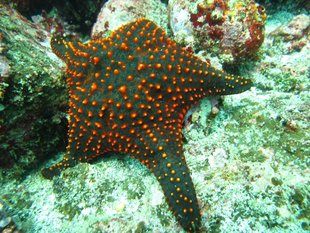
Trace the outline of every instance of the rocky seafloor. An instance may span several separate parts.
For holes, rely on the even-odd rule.
[[[96,35],[107,34],[120,24],[139,17],[148,17],[167,30],[169,36],[184,44],[219,68],[223,67],[253,80],[255,84],[250,90],[238,95],[228,96],[215,101],[204,100],[193,110],[190,122],[186,123],[183,132],[186,139],[185,154],[202,212],[202,232],[310,232],[310,226],[310,134],[310,74],[310,18],[308,1],[259,1],[266,9],[267,15],[262,45],[251,54],[222,51],[218,41],[202,46],[200,42],[205,36],[202,30],[194,32],[188,25],[185,16],[194,10],[188,5],[190,1],[133,1],[109,0],[102,8],[92,30],[86,31]],[[34,17],[22,16],[20,6],[27,9],[27,1],[18,1],[26,5],[0,3],[0,146],[0,185],[0,231],[9,232],[184,232],[169,209],[159,184],[156,179],[145,167],[129,157],[115,155],[94,164],[80,164],[64,171],[60,177],[55,177],[52,181],[42,178],[41,169],[61,158],[66,145],[66,105],[67,97],[63,73],[64,64],[51,53],[48,42],[53,31],[60,30],[72,33],[78,26],[69,24],[53,7],[49,13]],[[182,20],[176,21],[172,14],[177,4],[177,9],[182,8]],[[233,27],[236,21],[232,20],[218,26],[218,31]],[[227,2],[249,2],[236,0]],[[181,31],[182,26],[190,29]],[[234,11],[230,9],[230,15],[234,15]],[[203,1],[210,4],[215,1]],[[76,36],[84,35],[81,31]]]

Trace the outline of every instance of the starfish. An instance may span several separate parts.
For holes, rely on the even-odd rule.
[[[42,170],[43,176],[49,179],[60,174],[61,170],[73,166],[81,162],[89,162],[109,152],[115,152],[129,155],[142,163],[154,174],[161,185],[168,205],[183,228],[189,232],[198,232],[201,224],[201,216],[195,191],[185,159],[183,151],[182,132],[182,124],[185,114],[192,106],[206,96],[224,95],[240,93],[250,88],[252,84],[250,80],[215,69],[183,48],[167,37],[164,31],[149,19],[140,19],[122,26],[113,32],[110,37],[92,40],[84,44],[78,41],[70,41],[58,35],[52,36],[51,45],[53,52],[67,64],[67,81],[69,93],[69,123],[67,152],[62,161]]]

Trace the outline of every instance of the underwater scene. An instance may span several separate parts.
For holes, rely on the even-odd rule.
[[[310,0],[67,0],[0,0],[0,232],[7,233],[73,233],[173,233],[177,232],[254,233],[310,233]]]

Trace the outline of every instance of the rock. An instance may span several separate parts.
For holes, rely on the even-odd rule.
[[[202,101],[199,110],[195,110],[194,121],[183,130],[186,160],[191,171],[203,217],[201,232],[309,232],[309,199],[310,187],[309,156],[310,152],[309,131],[310,126],[309,119],[310,80],[309,75],[309,43],[298,51],[287,53],[287,42],[274,43],[269,36],[263,43],[264,53],[260,61],[238,64],[240,75],[253,78],[255,85],[251,90],[238,95],[226,96],[216,104]],[[7,172],[0,172],[0,200],[7,204],[10,215],[5,215],[4,225],[8,223],[7,217],[11,217],[26,232],[146,232],[180,232],[180,227],[165,202],[163,193],[155,177],[141,164],[126,156],[113,155],[94,164],[83,163],[68,169],[52,181],[44,179],[40,176],[40,167],[35,168],[25,179],[14,180],[4,177]],[[9,60],[10,70],[8,78],[3,79],[5,93],[11,102],[4,102],[1,98],[0,109],[1,117],[5,116],[6,122],[16,122],[12,113],[22,114],[22,120],[29,119],[31,111],[35,112],[27,123],[42,119],[42,114],[38,114],[33,106],[46,110],[52,109],[50,103],[55,103],[52,119],[60,120],[58,106],[62,106],[55,96],[63,96],[59,90],[59,86],[48,81],[52,77],[61,82],[60,63],[53,55],[49,61],[45,56],[35,60],[38,64],[29,58],[35,52],[27,53],[23,50],[39,50],[41,46],[26,47],[33,44],[34,39],[24,42],[32,32],[27,20],[22,19],[26,21],[18,27],[6,29],[7,33],[15,33],[9,41],[3,40],[1,56],[5,56]],[[266,32],[272,31],[280,24],[290,24],[290,18],[289,5],[282,2],[298,2],[291,0],[279,0],[284,10],[267,18]],[[35,93],[26,92],[22,95],[18,85],[22,84],[34,92],[34,78],[38,85],[46,79],[49,85],[41,93],[43,104]],[[12,18],[0,14],[1,29],[4,20],[17,22],[14,12],[5,9]],[[42,65],[42,77],[29,71],[30,67]],[[9,48],[16,53],[22,43],[20,59],[7,55]],[[37,135],[45,142],[48,136],[32,127]],[[30,159],[27,155],[20,153],[17,157],[22,164],[26,162],[21,158]],[[24,69],[21,74],[16,72],[17,68],[27,64],[28,72]],[[27,97],[27,103],[16,105],[18,99],[23,100],[23,96]],[[29,147],[25,140],[19,140],[14,146],[24,145]],[[212,106],[216,106],[219,110],[216,115],[212,115]],[[21,138],[25,133],[31,133],[22,128],[21,134],[14,133]],[[45,101],[47,89],[51,97],[51,101]],[[46,71],[46,62],[51,62],[51,70]],[[44,121],[49,130],[51,118]],[[41,150],[51,151],[44,143]],[[6,146],[10,149],[10,141],[6,140]],[[16,111],[6,111],[13,106]],[[202,0],[209,3],[213,0]],[[0,135],[4,135],[2,127]],[[21,109],[26,111],[23,116]],[[10,117],[3,114],[11,113]],[[26,79],[22,74],[28,74]]]
[[[12,218],[8,214],[5,210],[4,205],[1,201],[0,204],[0,232],[6,233],[5,232],[9,233],[10,232],[19,233],[22,231],[18,230],[18,229],[15,223]]]
[[[225,1],[219,0],[198,1],[182,0],[171,0],[168,5],[169,21],[170,26],[174,34],[176,41],[196,50],[205,50],[221,58],[221,60],[227,63],[232,63],[241,59],[246,59],[251,56],[254,56],[264,41],[264,29],[265,21],[267,16],[263,7],[257,4],[252,0],[229,0]]]
[[[310,26],[310,17],[307,15],[303,14],[295,16],[288,25],[283,25],[277,28],[272,32],[269,34],[273,37],[281,37],[286,41],[293,41],[309,36]]]
[[[166,5],[157,0],[135,0],[131,1],[121,0],[109,0],[102,8],[98,16],[97,20],[92,29],[91,36],[94,37],[99,37],[103,35],[107,36],[109,32],[128,22],[136,19],[145,17],[149,19],[154,21],[157,25],[161,26],[167,32],[167,12]]]
[[[68,33],[69,31],[77,33],[89,34],[92,25],[95,21],[100,9],[106,0],[89,0],[85,1],[67,0],[66,1],[60,0],[47,0],[43,1],[39,0],[4,0],[0,1],[11,5],[21,13],[25,17],[38,21],[42,15],[45,22],[48,30],[55,29],[59,31]]]
[[[7,78],[9,77],[10,69],[9,60],[4,56],[0,56],[0,77]]]
[[[1,30],[0,43],[0,72],[1,76],[0,91],[0,102],[1,106],[0,117],[0,168],[9,168],[15,166],[14,176],[18,176],[28,169],[36,165],[47,157],[65,148],[66,140],[66,117],[65,113],[67,104],[67,96],[65,80],[63,78],[62,70],[64,66],[62,62],[52,53],[49,44],[48,33],[37,25],[33,24],[9,6],[0,5],[0,26]]]

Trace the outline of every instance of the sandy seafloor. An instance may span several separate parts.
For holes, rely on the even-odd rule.
[[[309,92],[310,48],[309,42],[299,51],[287,52],[285,43],[273,43],[268,34],[280,25],[288,24],[294,16],[287,12],[278,12],[266,20],[266,39],[261,49],[263,53],[261,60],[252,64],[255,68],[244,67],[242,75],[253,79],[256,85],[250,90],[238,95],[226,96],[218,114],[214,117],[210,117],[210,104],[208,100],[203,101],[199,110],[194,113],[192,124],[184,129],[184,134],[187,140],[185,144],[185,153],[197,194],[202,213],[202,231],[219,232],[309,232],[310,201],[309,142],[309,122],[310,96]],[[7,210],[19,228],[25,232],[184,232],[169,210],[160,187],[154,176],[139,163],[128,157],[113,156],[95,164],[82,164],[66,170],[62,175],[51,181],[43,178],[40,172],[41,168],[36,169],[23,180],[5,180],[1,188],[1,200],[6,204]],[[283,79],[283,72],[288,79]],[[60,151],[58,159],[62,156]]]

